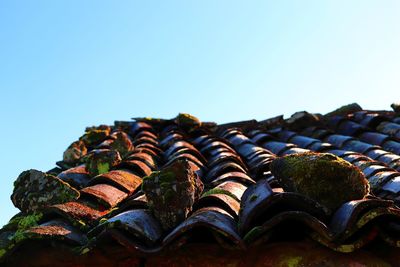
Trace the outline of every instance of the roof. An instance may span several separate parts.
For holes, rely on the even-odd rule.
[[[394,111],[369,111],[352,104],[325,115],[298,112],[286,120],[281,116],[261,121],[252,120],[218,125],[211,122],[201,122],[193,116],[182,114],[171,120],[144,118],[136,118],[131,121],[117,121],[111,126],[88,127],[82,137],[68,147],[57,167],[46,172],[31,170],[22,173],[16,181],[12,201],[21,211],[0,232],[0,258],[5,263],[26,244],[60,244],[81,256],[114,242],[130,251],[151,255],[199,243],[203,243],[242,250],[280,242],[312,240],[332,251],[349,253],[361,249],[377,241],[392,247],[400,246],[400,143],[400,115]],[[332,212],[327,211],[318,201],[298,192],[284,191],[280,182],[271,172],[271,163],[275,158],[309,151],[333,154],[360,168],[369,182],[371,193],[364,198],[348,201]],[[151,192],[164,192],[156,185],[142,186],[155,172],[173,168],[180,161],[190,180],[175,184],[174,192],[182,190],[182,195],[199,182],[202,186],[197,198],[193,192],[171,202],[163,202],[166,197],[148,199]],[[177,217],[169,217],[175,210],[179,210]],[[335,188],[330,194],[341,194]],[[194,174],[200,181],[192,180]]]

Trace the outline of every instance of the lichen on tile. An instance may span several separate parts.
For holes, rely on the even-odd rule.
[[[175,123],[177,124],[182,128],[188,131],[200,127],[202,123],[201,122],[198,118],[190,114],[186,113],[179,113],[177,117],[175,119]]]
[[[87,154],[87,149],[84,142],[80,140],[74,142],[67,148],[63,154],[63,161],[68,164],[74,164],[78,162],[79,160],[80,159]]]
[[[190,167],[190,165],[187,160],[177,160],[169,166],[159,171],[154,172],[143,179],[142,188],[146,196],[150,210],[153,212],[154,216],[158,219],[165,230],[171,229],[184,220],[185,220],[191,211],[194,203],[199,197],[204,187],[198,176]]]
[[[121,157],[125,157],[127,154],[133,150],[133,146],[132,142],[130,138],[125,132],[121,131],[116,131],[118,132],[114,132],[111,136],[116,139],[110,144],[111,149],[118,151],[120,153]]]
[[[271,165],[271,171],[285,190],[303,194],[317,201],[333,211],[347,201],[364,198],[369,192],[369,183],[360,169],[346,161],[332,154],[326,153],[317,153],[309,152],[307,153],[295,154],[275,159]]]
[[[35,211],[54,204],[58,204],[79,198],[79,192],[68,184],[55,176],[36,170],[32,169],[27,171],[22,172],[14,183],[14,190],[11,197],[13,204],[23,212],[27,213]]]
[[[121,157],[119,152],[115,150],[105,149],[100,149],[96,150],[92,150],[88,155],[86,158],[86,168],[87,170],[91,176],[95,176],[109,171],[114,167],[118,165],[121,161]]]
[[[111,129],[109,126],[105,125],[101,125],[99,126],[87,127],[85,133],[80,139],[81,140],[88,146],[92,147],[97,144],[104,140],[110,135]]]

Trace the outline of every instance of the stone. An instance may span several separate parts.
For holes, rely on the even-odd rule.
[[[92,150],[88,155],[86,159],[86,168],[89,173],[91,176],[95,176],[109,171],[114,167],[120,163],[122,159],[119,152],[115,150],[105,149],[95,149],[97,150]]]
[[[175,119],[175,123],[179,125],[182,129],[189,131],[196,128],[200,127],[202,123],[201,122],[198,118],[190,114],[186,113],[179,113],[177,117]]]
[[[370,187],[368,181],[359,168],[332,154],[326,153],[322,153],[306,152],[308,153],[295,154],[275,159],[271,164],[271,171],[278,180],[284,190],[303,194],[317,201],[332,211],[338,208],[344,203],[352,200],[361,199],[368,195]]]
[[[391,109],[392,108],[394,112],[399,113],[400,113],[400,103],[392,103],[391,105]]]
[[[111,149],[117,150],[120,154],[122,157],[126,156],[129,152],[133,150],[133,145],[131,140],[129,136],[125,132],[119,131],[118,132],[114,132],[111,136],[116,139],[110,144]]]
[[[350,103],[352,104],[345,105],[329,113],[325,114],[325,116],[345,116],[351,113],[353,113],[364,110],[363,109],[359,104],[355,103]]]
[[[200,196],[204,188],[203,184],[189,163],[186,159],[180,159],[159,171],[156,171],[143,179],[142,188],[147,198],[149,207],[153,214],[160,222],[164,230],[170,230],[186,219],[191,211],[194,203]]]
[[[68,164],[74,164],[78,162],[80,158],[86,155],[87,153],[87,149],[84,142],[80,140],[74,142],[67,148],[63,154],[63,161]]]
[[[290,118],[285,121],[285,124],[288,129],[296,131],[302,129],[312,126],[320,125],[321,124],[320,117],[314,114],[312,114],[306,111],[300,111],[302,112],[297,112],[293,114]]]
[[[85,144],[85,145],[89,147],[93,147],[106,139],[109,135],[111,131],[110,127],[105,125],[101,125],[97,127],[87,127],[85,131],[85,134],[79,139],[82,140]]]
[[[62,180],[54,176],[37,170],[32,169],[27,171],[22,172],[14,183],[14,190],[11,199],[15,207],[19,208],[22,212],[27,213],[35,211],[51,205],[64,203],[78,198],[80,194],[78,191]]]
[[[87,132],[95,130],[103,130],[108,132],[109,133],[110,133],[112,129],[111,127],[107,125],[102,124],[98,126],[93,126],[87,127],[85,128],[85,132]]]

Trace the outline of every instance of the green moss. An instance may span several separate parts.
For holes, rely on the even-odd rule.
[[[193,128],[201,126],[201,122],[199,119],[192,115],[187,113],[179,113],[177,117],[176,116],[175,121],[178,125],[187,130],[193,129]]]
[[[87,226],[85,222],[82,220],[77,220],[77,221],[81,228],[82,227],[86,227]]]
[[[81,250],[80,255],[83,255],[89,252],[91,250],[87,247],[85,247],[85,248]]]
[[[98,143],[102,141],[109,135],[110,131],[107,129],[90,129],[79,139],[81,140],[87,145],[92,145]]]
[[[14,230],[18,228],[18,224],[21,219],[21,218],[25,217],[22,215],[18,215],[20,216],[16,216],[9,221],[2,229],[9,230]]]
[[[337,251],[344,253],[348,253],[352,252],[356,249],[355,245],[351,244],[347,244],[349,245],[341,245],[334,249]]]
[[[345,202],[356,199],[363,199],[369,192],[369,185],[362,172],[356,167],[344,160],[332,154],[326,154],[310,152],[306,153],[291,155],[274,160],[271,165],[271,171],[281,184],[285,191],[297,192],[305,195],[321,203],[330,209],[336,209]]]
[[[143,177],[142,180],[144,183],[144,181],[149,180],[149,181],[153,179],[153,175],[157,172],[160,172],[158,171],[153,171],[150,175]],[[142,187],[143,185],[143,184],[142,182]]]
[[[143,178],[142,189],[143,190],[144,185],[147,181],[152,183],[155,184],[156,180],[158,185],[159,183],[159,187],[161,190],[161,194],[163,194],[164,200],[168,201],[172,199],[176,193],[173,189],[173,186],[176,182],[176,175],[171,171],[155,171],[150,174],[150,175]]]
[[[362,216],[357,222],[357,228],[361,228],[362,227],[367,223],[373,219],[380,215],[380,213],[375,211],[372,211]]]
[[[169,201],[175,197],[173,196],[177,193],[173,190],[171,189],[169,189],[164,193],[164,197],[165,201]]]
[[[254,202],[258,197],[257,195],[253,194],[250,196],[250,202]]]
[[[170,188],[171,187],[171,183],[167,182],[161,182],[160,185],[161,190],[162,189],[166,188]]]
[[[143,178],[142,189],[143,191],[143,186],[145,183],[145,181],[154,181],[158,179],[158,183],[160,183],[160,187],[164,187],[167,188],[171,187],[170,184],[176,181],[176,177],[173,171],[153,171],[150,175]]]
[[[288,257],[288,258],[283,260],[280,265],[283,267],[283,266],[288,267],[297,267],[302,265],[299,265],[302,260],[302,257],[298,256],[293,256],[295,257]]]
[[[25,231],[33,227],[38,225],[38,220],[39,222],[43,215],[40,213],[35,213],[24,216],[20,216],[16,217],[9,221],[9,222],[3,229],[7,229],[11,230],[15,232],[8,237],[9,241],[6,248],[1,248],[0,251],[0,258],[10,249],[14,247],[16,243],[18,243],[25,239],[26,237]]]
[[[3,229],[12,230],[24,230],[28,229],[33,226],[36,226],[38,221],[43,217],[42,213],[32,213],[34,214],[26,215],[20,215],[13,218],[8,222],[8,224],[3,227]]]
[[[0,249],[0,258],[2,258],[5,254],[7,251],[4,249]]]
[[[204,197],[214,194],[223,194],[228,195],[228,196],[233,198],[238,201],[240,201],[234,194],[224,189],[218,188],[214,188],[207,191],[208,192],[203,193],[202,197]]]
[[[25,237],[24,231],[20,230],[22,231],[19,231],[15,232],[15,233],[12,238],[12,240],[14,243],[18,243],[26,238]]]
[[[164,172],[159,172],[158,177],[159,177],[159,181],[162,183],[170,183],[176,181],[176,177],[174,173],[175,172],[169,171],[162,171]]]
[[[16,180],[14,189],[11,198],[15,206],[19,208],[23,212],[28,214],[47,206],[66,202],[75,199],[79,197],[79,192],[68,184],[57,177],[37,170],[32,169],[32,170],[22,172]]]
[[[106,218],[102,218],[99,220],[99,224],[103,224],[103,223],[107,222],[108,219]]]
[[[200,124],[200,120],[196,117],[188,113],[179,113],[176,119],[179,122],[177,123],[188,124]]]
[[[111,149],[117,150],[123,158],[124,157],[133,149],[133,147],[132,142],[127,134],[123,132],[117,132],[111,135],[114,137],[115,137],[115,139],[110,145]]]
[[[19,218],[17,225],[17,229],[12,238],[12,239],[16,244],[26,238],[24,232],[32,227],[36,226],[38,225],[38,221],[44,216],[40,213],[35,213],[30,215],[24,216]]]
[[[108,172],[109,170],[120,163],[122,159],[120,153],[116,150],[104,149],[100,149],[98,150],[94,150],[90,152],[87,158],[86,156],[86,168],[90,174],[92,176],[94,176],[104,173]]]
[[[262,228],[259,226],[255,226],[257,227],[254,227],[248,232],[247,233],[244,237],[243,240],[247,242],[251,242],[252,241],[259,236],[262,232]]]
[[[160,222],[163,229],[166,230],[170,230],[185,219],[192,209],[192,206],[196,199],[198,199],[204,187],[199,178],[190,167],[188,160],[178,160],[159,171],[153,172],[148,176],[143,179],[142,185],[142,189],[146,196],[149,209]]]
[[[62,187],[59,192],[57,197],[59,203],[64,203],[74,199],[76,199],[78,198],[80,194],[79,192],[75,190],[70,190],[72,189],[69,185],[65,187]]]
[[[87,154],[87,149],[84,142],[81,140],[74,142],[64,151],[63,156],[63,161],[67,163],[72,164],[76,163],[79,159]]]
[[[37,226],[37,222],[43,217],[43,214],[41,213],[32,213],[34,214],[23,216],[25,217],[21,217],[18,222],[18,230],[25,230],[30,228],[34,226]]]
[[[110,166],[108,162],[99,162],[97,165],[98,174],[102,174],[108,172],[110,170]]]
[[[141,190],[144,191],[145,184],[148,182],[153,181],[154,181],[154,178],[161,172],[159,171],[153,171],[151,174],[142,178]]]

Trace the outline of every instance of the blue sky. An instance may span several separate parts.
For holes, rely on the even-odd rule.
[[[367,109],[388,109],[392,102],[399,101],[400,75],[400,1],[135,1],[0,1],[0,84],[1,102],[0,109],[2,150],[0,158],[1,165],[0,192],[0,225],[4,224],[16,211],[9,199],[15,178],[24,170],[33,168],[45,171],[53,167],[66,147],[83,133],[85,127],[102,123],[111,124],[115,120],[125,120],[137,116],[172,118],[179,112],[189,112],[203,120],[225,122],[254,118],[263,119],[281,114],[288,116],[298,110],[325,113],[347,103],[356,102]]]

